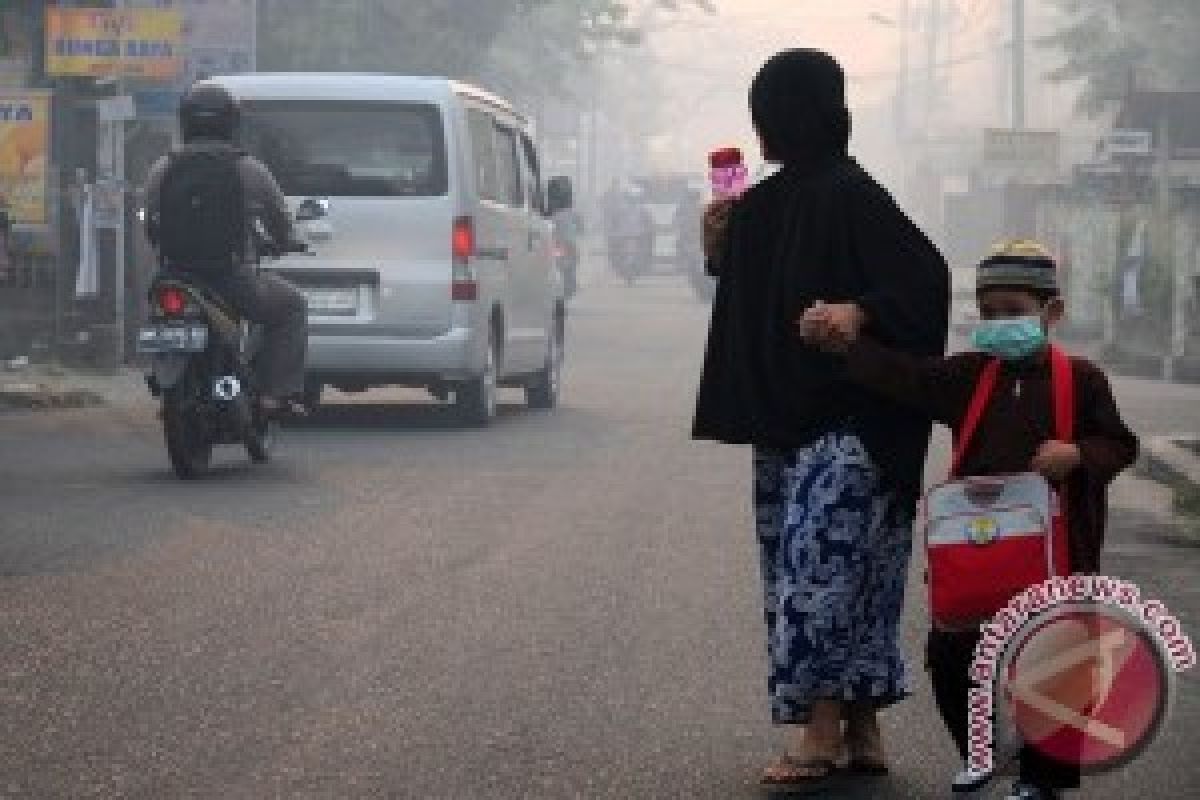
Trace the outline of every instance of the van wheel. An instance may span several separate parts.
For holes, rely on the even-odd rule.
[[[549,339],[547,356],[544,368],[534,375],[526,387],[526,400],[529,408],[539,410],[548,410],[557,407],[560,398],[562,382],[562,370],[565,357],[565,334],[562,318],[556,318]]]
[[[454,392],[454,404],[459,417],[467,424],[480,427],[487,426],[496,419],[498,408],[498,361],[497,346],[494,333],[489,335],[483,372],[479,376],[457,385]]]

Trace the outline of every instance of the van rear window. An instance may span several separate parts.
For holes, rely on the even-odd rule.
[[[446,194],[448,185],[444,134],[440,111],[433,105],[343,101],[257,101],[244,104],[240,137],[242,146],[268,166],[288,196],[434,196]]]

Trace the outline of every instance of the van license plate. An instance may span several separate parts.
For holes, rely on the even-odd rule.
[[[347,289],[311,289],[307,288],[303,290],[309,313],[316,315],[356,315],[358,311],[358,292],[357,288]]]

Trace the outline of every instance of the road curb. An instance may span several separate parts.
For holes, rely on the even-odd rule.
[[[1177,434],[1165,436],[1152,437],[1143,441],[1142,465],[1152,478],[1166,482],[1187,484],[1196,490],[1200,488],[1200,434]]]
[[[38,383],[9,383],[0,385],[0,411],[41,411],[89,408],[105,405],[104,398],[98,393],[88,389],[65,386],[54,386]]]

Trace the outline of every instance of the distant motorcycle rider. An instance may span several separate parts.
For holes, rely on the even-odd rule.
[[[218,295],[237,313],[262,327],[263,347],[258,360],[264,411],[299,410],[296,400],[302,395],[307,342],[307,314],[304,296],[282,277],[256,269],[255,220],[260,220],[272,242],[289,247],[296,240],[282,190],[264,163],[236,148],[235,138],[240,118],[239,102],[225,89],[213,84],[196,84],[181,99],[179,118],[183,147],[159,159],[150,170],[146,185],[148,239],[158,252],[161,270],[187,275]]]

